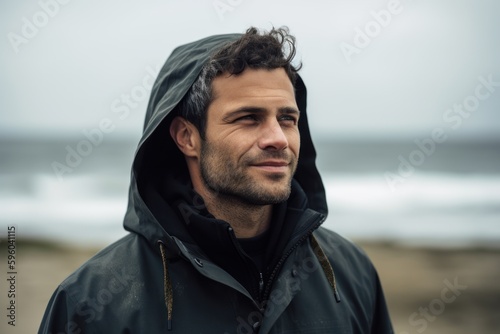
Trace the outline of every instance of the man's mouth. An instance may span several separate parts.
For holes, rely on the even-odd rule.
[[[255,167],[265,171],[277,173],[276,172],[282,173],[287,172],[289,168],[290,162],[281,160],[267,160],[258,163],[252,164],[252,167]]]

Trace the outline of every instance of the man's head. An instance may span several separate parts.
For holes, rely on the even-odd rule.
[[[225,45],[212,56],[191,88],[178,107],[178,116],[172,122],[170,129],[171,136],[185,156],[194,188],[203,196],[213,194],[224,196],[250,204],[259,205],[273,204],[286,200],[290,193],[290,184],[297,165],[300,143],[300,136],[298,128],[299,111],[295,100],[294,85],[297,68],[290,64],[295,53],[294,38],[284,29],[274,30],[261,36],[255,28],[251,28],[240,39]]]
[[[296,73],[300,68],[300,64],[297,68],[291,64],[296,52],[295,45],[295,38],[289,34],[286,28],[273,29],[268,33],[261,35],[255,27],[248,29],[244,35],[236,41],[226,44],[213,54],[184,98],[180,103],[176,111],[181,116],[196,126],[202,138],[205,138],[207,109],[214,97],[212,83],[215,78],[223,74],[238,75],[248,68],[255,69],[270,69],[283,68],[292,83],[295,85]]]

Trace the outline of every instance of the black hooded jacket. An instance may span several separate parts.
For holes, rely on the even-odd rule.
[[[315,164],[316,155],[310,136],[306,114],[306,87],[299,76],[295,86],[297,104],[301,113],[299,128],[301,139],[299,163],[292,185],[292,193],[288,201],[274,206],[271,229],[259,239],[246,244],[237,240],[229,224],[210,215],[204,206],[202,198],[192,190],[184,158],[170,137],[168,127],[174,110],[193,83],[212,52],[223,44],[238,39],[239,34],[210,36],[175,49],[161,70],[153,87],[143,132],[133,164],[128,207],[124,222],[128,235],[101,251],[65,280],[52,295],[38,333],[263,333],[393,333],[377,272],[366,255],[356,246],[335,233],[320,227],[327,214],[325,191]],[[266,248],[263,256],[255,255],[255,244]]]

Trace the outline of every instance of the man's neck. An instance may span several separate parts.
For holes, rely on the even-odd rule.
[[[237,238],[250,238],[259,235],[267,230],[270,224],[272,212],[272,205],[250,205],[234,199],[226,199],[219,196],[215,197],[209,195],[204,197],[205,204],[208,210],[215,218],[223,220],[229,223],[233,229]]]

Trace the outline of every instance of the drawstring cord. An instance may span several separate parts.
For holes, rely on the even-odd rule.
[[[336,281],[333,269],[327,257],[314,235],[311,235],[311,245],[313,249],[315,254],[319,261],[326,276],[329,283],[333,290],[334,295],[337,303],[340,303],[340,296],[337,289]]]
[[[172,321],[173,299],[173,294],[172,285],[169,274],[167,266],[166,249],[165,251],[166,246],[160,239],[158,242],[160,246],[160,250],[162,259],[164,276],[164,298],[167,309],[167,329],[170,330],[172,329]]]

